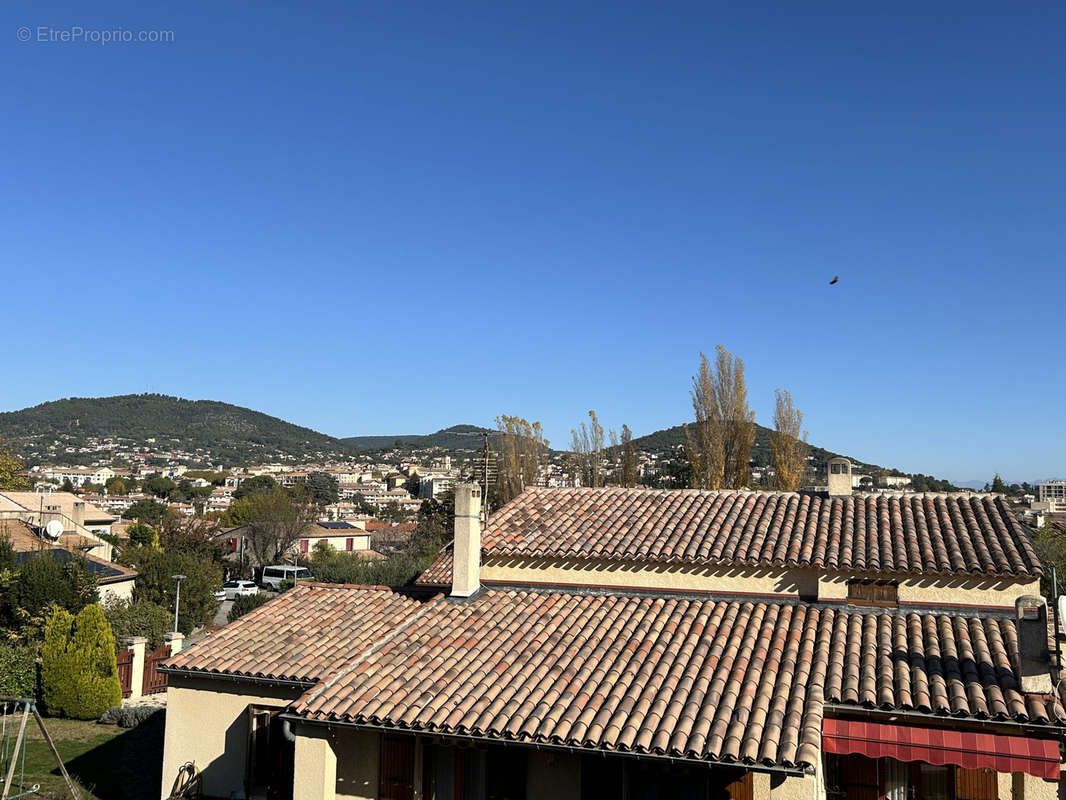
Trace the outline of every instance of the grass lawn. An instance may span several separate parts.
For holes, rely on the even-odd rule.
[[[135,729],[127,729],[85,721],[45,718],[45,724],[69,772],[78,784],[85,800],[153,799],[158,797],[162,754],[163,724],[160,714]],[[37,782],[41,787],[40,798],[69,798],[69,793],[52,755],[32,716],[27,725],[27,743],[24,784],[27,789]],[[11,794],[16,794],[19,778],[17,766]],[[31,795],[25,800],[32,800],[36,795]]]

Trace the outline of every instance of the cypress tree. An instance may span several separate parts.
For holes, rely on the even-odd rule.
[[[48,621],[42,653],[42,695],[49,713],[62,715],[78,719],[96,719],[111,706],[121,705],[121,688],[117,670],[114,636],[99,604],[87,605],[75,618],[63,610],[57,610]]]

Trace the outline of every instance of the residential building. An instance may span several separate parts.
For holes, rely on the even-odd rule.
[[[371,549],[371,535],[362,525],[343,521],[321,521],[309,524],[303,535],[294,542],[289,551],[287,558],[291,559],[299,555],[309,555],[313,550],[315,545],[321,542],[340,552],[351,552],[366,560],[379,560],[384,556]],[[217,536],[228,545],[229,553],[227,560],[231,563],[254,568],[267,565],[256,563],[247,541],[250,532],[248,526],[240,526],[222,530]]]
[[[298,541],[297,546],[300,553],[304,555],[309,554],[316,544],[325,544],[338,551],[358,553],[371,561],[382,557],[371,549],[371,535],[366,529],[345,521],[325,521],[313,523]]]
[[[77,557],[83,558],[86,568],[96,577],[98,599],[103,602],[111,598],[132,600],[134,585],[138,573],[134,570],[93,555],[70,538],[54,540],[49,537],[39,528],[19,519],[0,519],[0,538],[5,538],[11,543],[16,555],[16,563],[24,563],[27,559],[40,555],[46,555],[57,561],[68,562]]]
[[[116,521],[116,517],[73,493],[40,489],[33,491],[0,491],[0,518],[20,519],[42,529],[51,521],[58,521],[62,526],[62,536],[65,540],[76,541],[78,549],[108,561],[112,558],[112,546],[100,536],[111,533],[111,527]]]
[[[1057,480],[1037,484],[1038,501],[1058,500],[1056,501],[1066,502],[1066,480]]]
[[[419,498],[435,498],[444,492],[454,488],[457,480],[456,476],[447,476],[434,475],[420,478],[419,487]]]
[[[79,488],[87,484],[104,485],[107,480],[116,477],[116,472],[107,466],[95,467],[66,467],[52,466],[40,468],[40,473],[48,480],[61,484],[68,480],[74,487]]]
[[[1046,605],[1038,593],[1042,569],[1027,532],[998,496],[963,494],[852,495],[850,463],[833,459],[826,493],[565,488],[531,488],[495,513],[481,530],[479,488],[468,483],[457,486],[454,542],[418,581],[442,592],[426,600],[381,588],[303,584],[170,660],[162,796],[182,763],[196,762],[206,795],[330,800],[334,798],[562,798],[722,797],[767,800],[840,798],[1009,798],[1021,800],[1056,797],[1066,719],[1058,676],[1050,663]]]

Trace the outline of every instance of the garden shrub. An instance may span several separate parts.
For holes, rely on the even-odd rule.
[[[131,728],[136,727],[156,714],[164,711],[163,707],[154,705],[136,705],[134,706],[112,706],[103,713],[99,719],[100,724],[114,724],[124,728]]]
[[[248,596],[240,596],[235,599],[231,608],[227,616],[228,621],[232,623],[245,614],[263,605],[271,599],[270,595],[260,594]]]
[[[0,695],[28,698],[36,697],[36,683],[37,673],[35,648],[29,647],[0,644]]]
[[[163,644],[165,635],[172,628],[172,611],[151,601],[135,601],[110,596],[103,604],[104,613],[111,627],[116,640],[120,645],[125,645],[127,638],[141,636],[148,638],[147,649],[149,653]]]
[[[42,651],[42,698],[49,713],[79,719],[98,719],[109,707],[121,704],[121,688],[117,670],[114,636],[99,604],[87,605],[76,617],[62,609],[55,610],[47,620]]]

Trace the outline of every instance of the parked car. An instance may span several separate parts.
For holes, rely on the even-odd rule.
[[[305,567],[289,565],[273,565],[264,567],[260,584],[265,588],[278,590],[282,582],[286,580],[311,580],[312,576],[309,570]]]
[[[238,580],[224,582],[220,591],[215,594],[216,599],[223,600],[233,600],[241,596],[253,596],[259,594],[259,588],[254,582],[245,580]]]

